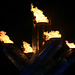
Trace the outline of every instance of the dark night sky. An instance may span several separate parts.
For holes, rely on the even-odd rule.
[[[31,12],[30,11],[30,4],[32,2],[34,2],[32,3],[44,12],[44,14],[49,18],[47,19],[51,18],[52,20],[52,30],[59,30],[61,33],[64,39],[66,39],[70,41],[75,42],[74,37],[75,39],[74,33],[75,35],[74,29],[75,21],[74,23],[75,17],[74,19],[75,15],[74,11],[75,4],[74,6],[74,1],[70,0],[72,1],[55,1],[57,2],[50,0],[52,1],[48,0],[31,0],[32,1],[30,2],[30,0],[21,0],[22,1],[16,0],[12,0],[4,1],[2,0],[2,2],[0,2],[0,20],[1,18],[0,23],[0,30],[3,30],[7,32],[7,33],[15,43],[21,43],[22,41],[23,40],[28,41],[26,42],[31,43],[32,27],[32,21],[33,17],[31,16],[33,16]]]
[[[72,1],[63,1],[59,0],[61,1],[56,1],[56,2],[52,0],[31,0],[31,2],[30,1],[30,0],[5,0],[7,1],[2,0],[1,2],[0,0],[0,31],[3,30],[7,32],[7,33],[10,37],[16,44],[17,45],[21,46],[20,45],[23,40],[24,40],[28,42],[29,43],[31,43],[32,28],[33,20],[32,22],[33,17],[32,13],[30,11],[30,4],[32,1],[35,7],[36,6],[44,12],[44,14],[49,18],[47,19],[51,18],[52,20],[52,30],[59,30],[63,37],[63,38],[68,40],[72,42],[75,42],[75,35],[74,37],[75,31],[74,32],[75,28],[74,29],[75,22],[75,15],[74,10],[75,12],[74,8],[75,10],[75,4],[74,4],[75,2],[71,0]],[[0,65],[3,63],[5,63],[2,65],[6,65],[4,66],[6,67],[2,66],[3,70],[2,71],[6,69],[10,69],[13,68],[11,71],[12,73],[14,70],[14,74],[15,72],[13,67],[10,67],[11,63],[10,65],[9,64],[10,62],[9,60],[9,62],[7,65],[6,61],[7,63],[8,60],[5,61],[4,59]],[[1,61],[4,57],[0,59]],[[10,66],[9,67],[7,66],[9,65]],[[9,72],[9,71],[5,70],[8,72]]]

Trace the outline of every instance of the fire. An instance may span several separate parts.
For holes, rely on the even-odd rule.
[[[75,48],[75,44],[74,43],[70,43],[67,41],[65,41],[68,47],[71,48]]]
[[[6,43],[15,43],[11,40],[10,40],[9,36],[6,35],[6,32],[2,31],[0,31],[0,41]]]
[[[43,11],[39,10],[36,6],[35,9],[32,3],[31,6],[31,10],[34,14],[35,18],[36,16],[36,21],[37,23],[42,22],[47,22],[48,24],[49,20],[47,18],[46,16],[45,18],[45,14],[44,16]]]
[[[61,34],[59,34],[59,31],[52,31],[50,32],[44,32],[44,34],[46,37],[45,41],[46,39],[46,41],[51,39],[52,38],[61,38]]]
[[[30,45],[31,44],[26,43],[28,42],[23,41],[23,47],[21,47],[25,49],[24,50],[23,52],[25,53],[29,53],[34,52],[34,51]]]

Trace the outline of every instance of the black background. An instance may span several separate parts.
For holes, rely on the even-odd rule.
[[[64,0],[66,1],[62,0],[64,1],[59,0],[61,1],[45,0],[20,0],[21,1],[17,0],[5,0],[7,1],[2,0],[1,2],[0,0],[0,31],[2,30],[7,32],[7,36],[8,34],[9,36],[15,43],[19,48],[23,40],[26,41],[31,44],[32,38],[32,34],[33,20],[32,22],[33,18],[33,14],[30,11],[30,6],[31,2],[40,9],[41,9],[48,18],[49,20],[51,17],[52,23],[52,30],[59,30],[62,35],[62,36],[64,39],[65,40],[69,40],[71,42],[75,42],[75,30],[74,32],[75,28],[75,6],[74,1],[70,0],[72,1],[68,1]]]
[[[45,0],[47,1],[41,0],[22,0],[20,1],[16,0],[12,0],[4,1],[2,0],[2,2],[0,2],[0,30],[3,30],[7,32],[7,33],[13,41],[17,44],[23,41],[24,40],[31,44],[31,38],[32,32],[33,20],[32,22],[33,17],[32,13],[30,11],[30,6],[31,2],[40,9],[41,9],[48,18],[49,20],[51,17],[52,21],[52,30],[59,30],[62,35],[63,38],[70,41],[71,42],[75,42],[74,38],[75,38],[74,34],[75,34],[74,30],[75,28],[74,29],[75,21],[74,23],[75,19],[74,16],[75,18],[74,7],[75,9],[74,1],[70,0],[72,1],[55,1]]]

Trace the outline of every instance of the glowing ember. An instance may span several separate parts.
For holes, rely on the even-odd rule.
[[[2,31],[0,31],[0,41],[6,43],[13,43],[12,39],[11,41],[9,37],[9,36],[6,35],[6,32]]]
[[[61,38],[61,34],[59,34],[59,31],[52,31],[50,32],[44,32],[44,34],[46,37],[45,41],[46,39],[46,41],[51,39],[52,38]]]
[[[70,43],[67,41],[65,41],[68,47],[71,48],[75,48],[75,44],[74,43]]]
[[[23,41],[23,47],[21,47],[25,49],[24,50],[23,52],[25,53],[29,53],[34,52],[31,46],[29,45],[31,44],[26,43],[28,42]]]
[[[48,24],[49,20],[47,18],[46,16],[45,18],[45,14],[44,16],[43,11],[39,10],[36,6],[35,9],[32,3],[31,6],[31,10],[34,14],[35,18],[36,16],[36,20],[37,24],[39,22],[47,22]]]

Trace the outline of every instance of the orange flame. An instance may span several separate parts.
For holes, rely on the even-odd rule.
[[[59,31],[52,31],[50,32],[44,32],[44,34],[46,37],[45,41],[46,39],[46,41],[51,39],[52,38],[61,38],[61,34],[59,34]]]
[[[25,53],[29,53],[34,52],[31,46],[29,45],[31,44],[26,43],[28,42],[23,41],[23,47],[21,47],[25,49],[24,50],[23,52]]]
[[[75,48],[75,44],[74,43],[70,43],[67,41],[65,41],[68,47],[71,48]]]
[[[15,43],[11,40],[10,40],[9,36],[6,35],[6,32],[2,31],[0,31],[0,41],[6,43]]]
[[[43,11],[39,10],[36,6],[35,9],[32,3],[31,6],[31,10],[34,14],[35,18],[36,16],[36,21],[37,23],[42,22],[47,22],[48,24],[49,20],[47,18],[46,16],[45,18],[45,14],[44,16]]]

